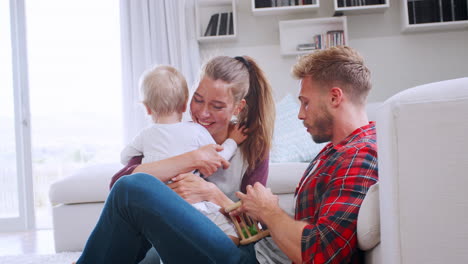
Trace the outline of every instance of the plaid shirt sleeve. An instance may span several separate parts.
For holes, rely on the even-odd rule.
[[[352,263],[353,254],[357,249],[357,240],[356,229],[358,212],[367,191],[370,186],[377,182],[377,157],[376,148],[372,148],[368,145],[360,147],[354,146],[349,148],[339,156],[331,166],[326,168],[320,175],[328,178],[318,203],[317,196],[311,193],[320,189],[320,183],[317,183],[317,188],[313,190],[309,190],[307,197],[307,203],[316,205],[315,210],[308,208],[303,208],[306,210],[312,210],[316,212],[308,212],[310,217],[316,220],[311,224],[307,225],[303,230],[301,243],[303,263]],[[307,218],[302,219],[309,222]]]

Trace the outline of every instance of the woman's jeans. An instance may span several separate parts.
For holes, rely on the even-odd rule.
[[[77,264],[92,263],[137,263],[145,257],[147,251],[153,246],[156,250],[165,264],[178,263],[256,263],[253,245],[237,247],[226,234],[219,229],[216,225],[159,180],[147,174],[140,173],[123,177],[116,182],[108,197],[98,223],[93,231]]]

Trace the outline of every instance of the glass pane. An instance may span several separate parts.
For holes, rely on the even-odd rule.
[[[9,0],[0,0],[0,78],[1,82],[0,89],[0,218],[19,217],[16,159],[15,128],[14,121],[14,100],[12,78],[12,59],[10,27]]]
[[[48,193],[49,187],[52,182],[69,175],[78,168],[94,163],[111,162],[118,162],[122,139],[122,131],[120,46],[119,1],[111,0],[100,1],[90,0],[74,1],[52,0],[26,0],[26,7],[30,94],[33,171],[37,227],[46,228],[51,226]]]

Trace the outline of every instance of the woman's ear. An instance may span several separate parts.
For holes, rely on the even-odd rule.
[[[236,115],[236,116],[242,111],[246,104],[246,100],[245,99],[241,99],[243,100],[239,101],[239,104],[238,102],[234,111],[234,115]]]

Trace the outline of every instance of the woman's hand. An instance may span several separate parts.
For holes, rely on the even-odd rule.
[[[196,150],[191,152],[194,156],[195,164],[195,168],[199,170],[206,178],[211,175],[219,169],[217,168],[223,167],[223,169],[227,169],[230,165],[228,161],[227,161],[218,154],[218,152],[223,150],[223,146],[213,144],[209,144],[202,147]]]
[[[212,195],[215,191],[216,186],[212,183],[206,181],[199,176],[192,173],[185,173],[172,178],[172,183],[167,185],[189,203],[194,203],[204,201],[210,201]]]

